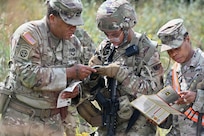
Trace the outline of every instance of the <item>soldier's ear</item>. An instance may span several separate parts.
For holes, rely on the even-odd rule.
[[[50,23],[56,22],[57,19],[59,19],[59,17],[54,15],[55,14],[51,14],[50,13],[49,18]]]

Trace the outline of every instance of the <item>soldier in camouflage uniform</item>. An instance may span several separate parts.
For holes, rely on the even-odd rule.
[[[175,63],[172,68],[168,73],[167,78],[165,82],[165,86],[172,85],[175,90],[179,93],[181,97],[175,102],[182,107],[177,107],[180,111],[184,113],[184,114],[178,116],[174,115],[173,120],[172,129],[168,135],[177,136],[181,135],[182,136],[193,136],[197,135],[199,131],[202,129],[202,124],[204,127],[204,120],[199,120],[202,121],[199,125],[197,125],[199,113],[203,113],[204,97],[204,88],[200,88],[199,84],[203,78],[204,74],[204,53],[198,48],[194,50],[192,46],[188,32],[183,23],[183,20],[179,18],[180,19],[174,19],[169,21],[164,25],[160,28],[157,34],[161,41],[162,42],[161,51],[166,51],[171,59],[175,61]],[[195,127],[199,127],[200,124],[200,130],[199,130]],[[167,119],[170,121],[172,119]],[[204,118],[204,116],[200,118]]]
[[[96,72],[96,70],[81,64],[81,46],[79,41],[74,34],[76,26],[84,24],[81,16],[82,8],[82,4],[80,0],[50,0],[47,4],[48,7],[46,16],[42,20],[30,21],[20,26],[14,33],[11,40],[10,72],[6,87],[13,91],[10,97],[10,101],[2,115],[0,126],[0,132],[2,136],[55,136],[64,136],[64,128],[63,121],[67,114],[67,106],[57,109],[56,104],[59,93],[73,82],[76,80],[81,80],[88,77],[92,72]],[[72,98],[73,103],[77,102],[79,96],[80,86],[75,87],[73,92],[63,93],[62,98]]]
[[[117,91],[119,103],[119,111],[117,111],[117,115],[116,136],[151,136],[155,135],[155,131],[154,126],[147,122],[146,118],[143,114],[139,114],[138,118],[134,124],[126,134],[125,133],[129,120],[133,113],[134,109],[130,106],[130,102],[135,99],[139,96],[143,94],[152,94],[158,92],[163,86],[163,68],[160,61],[160,57],[157,48],[157,43],[149,39],[145,34],[141,34],[133,31],[133,28],[137,22],[135,10],[127,0],[109,0],[102,3],[97,12],[97,26],[106,36],[108,38],[103,40],[97,49],[94,56],[90,59],[89,64],[91,66],[96,66],[97,74],[105,77],[112,78],[116,79],[118,83],[117,87]],[[107,135],[107,130],[105,126],[100,126],[98,130],[98,135]],[[86,115],[84,117],[93,124],[97,124],[97,120],[100,124],[99,118],[94,120]],[[108,91],[105,86],[105,89],[101,89],[101,92],[109,99]],[[92,86],[98,78],[94,79],[91,75],[90,81]]]

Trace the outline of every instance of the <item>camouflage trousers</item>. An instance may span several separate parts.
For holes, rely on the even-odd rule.
[[[155,136],[156,132],[156,127],[147,122],[146,118],[142,115],[140,115],[140,117],[138,119],[129,131],[128,133],[125,133],[126,128],[128,124],[128,121],[122,123],[118,125],[117,124],[116,134],[114,135],[119,136]],[[106,131],[108,131],[104,128],[99,128],[98,131],[99,136],[105,136],[107,135]]]
[[[57,114],[49,118],[30,117],[30,116],[14,110],[15,109],[8,108],[6,112],[2,115],[0,123],[0,136],[63,136],[64,132],[64,128],[62,123],[60,114]]]

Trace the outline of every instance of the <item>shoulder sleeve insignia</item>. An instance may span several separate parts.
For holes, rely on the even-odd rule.
[[[20,50],[19,48],[16,52],[17,58],[22,58],[20,59],[28,60],[30,53],[32,49],[30,46],[26,45],[21,45]]]
[[[29,31],[27,32],[25,32],[22,36],[22,37],[27,43],[31,45],[35,45],[37,42],[34,38]]]

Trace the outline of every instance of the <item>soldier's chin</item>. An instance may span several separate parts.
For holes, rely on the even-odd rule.
[[[182,63],[187,62],[182,58],[177,58],[179,59],[173,59],[178,63]]]
[[[73,35],[74,34],[70,34],[66,36],[65,35],[64,39],[67,40],[71,39]]]

